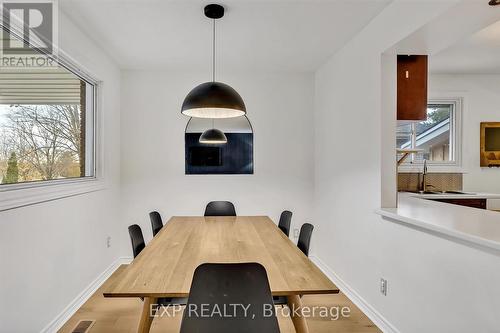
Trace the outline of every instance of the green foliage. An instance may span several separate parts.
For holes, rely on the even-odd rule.
[[[9,158],[8,163],[7,169],[5,177],[3,177],[2,182],[2,184],[8,184],[17,183],[19,178],[19,174],[17,157],[15,152],[12,152]]]
[[[436,124],[441,122],[445,120],[450,117],[450,110],[448,109],[437,109],[437,110],[433,112],[429,112],[428,117],[428,122],[431,122],[432,124]]]
[[[427,120],[416,124],[416,128],[417,136],[429,129],[449,118],[451,112],[450,108],[446,106],[444,107],[440,105],[429,105],[428,112],[428,116]]]

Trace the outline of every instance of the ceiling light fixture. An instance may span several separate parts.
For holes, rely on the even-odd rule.
[[[220,130],[215,128],[215,121],[216,120],[212,119],[212,128],[204,131],[201,135],[199,139],[199,143],[206,144],[226,144],[227,142],[227,138],[224,133]]]
[[[207,118],[230,118],[246,115],[246,108],[243,100],[236,90],[228,85],[221,82],[216,82],[215,78],[216,56],[216,50],[215,46],[216,38],[216,20],[224,17],[224,7],[217,4],[209,4],[204,9],[205,16],[213,20],[212,81],[203,83],[197,86],[189,92],[184,101],[181,110],[182,114],[192,117]]]
[[[199,143],[204,144],[226,144],[227,142],[227,138],[225,134],[220,130],[219,129],[211,128],[212,129],[205,130],[201,135],[199,139]]]
[[[223,132],[217,129],[209,129],[204,132],[200,137],[199,142],[203,144],[226,144],[227,142],[227,138]]]
[[[500,5],[500,0],[490,0],[489,3],[489,5],[493,6]]]

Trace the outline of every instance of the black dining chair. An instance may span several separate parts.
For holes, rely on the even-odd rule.
[[[205,211],[205,216],[236,216],[236,212],[233,203],[232,203],[228,201],[212,201],[207,204]]]
[[[314,227],[312,224],[306,223],[304,224],[303,224],[300,230],[297,246],[307,257],[309,255],[309,251],[310,243],[311,238]]]
[[[236,332],[243,333],[280,333],[267,275],[265,268],[257,263],[239,263],[223,264],[207,263],[199,266],[195,270],[188,298],[188,303],[184,311],[180,329],[180,333],[232,333]],[[217,308],[221,310],[222,314],[215,311]],[[245,311],[242,306],[248,307]]]
[[[139,253],[144,249],[145,245],[143,234],[141,228],[136,224],[129,226],[128,229],[132,245],[133,253],[135,259]]]
[[[291,221],[293,213],[287,210],[286,210],[281,213],[278,226],[287,237],[289,237]]]
[[[151,221],[152,231],[153,237],[160,231],[163,226],[163,224],[161,216],[157,211],[153,211],[149,213],[150,221]]]

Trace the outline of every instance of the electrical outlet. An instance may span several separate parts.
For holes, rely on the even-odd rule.
[[[387,280],[386,280],[382,278],[380,280],[380,292],[385,296],[387,296],[387,290],[388,284]]]
[[[107,248],[110,248],[111,246],[111,236],[108,236],[106,239],[106,244]]]
[[[294,231],[294,239],[298,239],[300,231],[298,228],[295,228]]]

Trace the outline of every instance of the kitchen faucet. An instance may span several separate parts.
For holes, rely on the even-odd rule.
[[[420,188],[422,192],[427,192],[427,187],[431,187],[434,188],[434,186],[430,184],[427,184],[427,173],[428,175],[427,161],[428,160],[424,159],[423,164],[423,168],[421,185]]]

